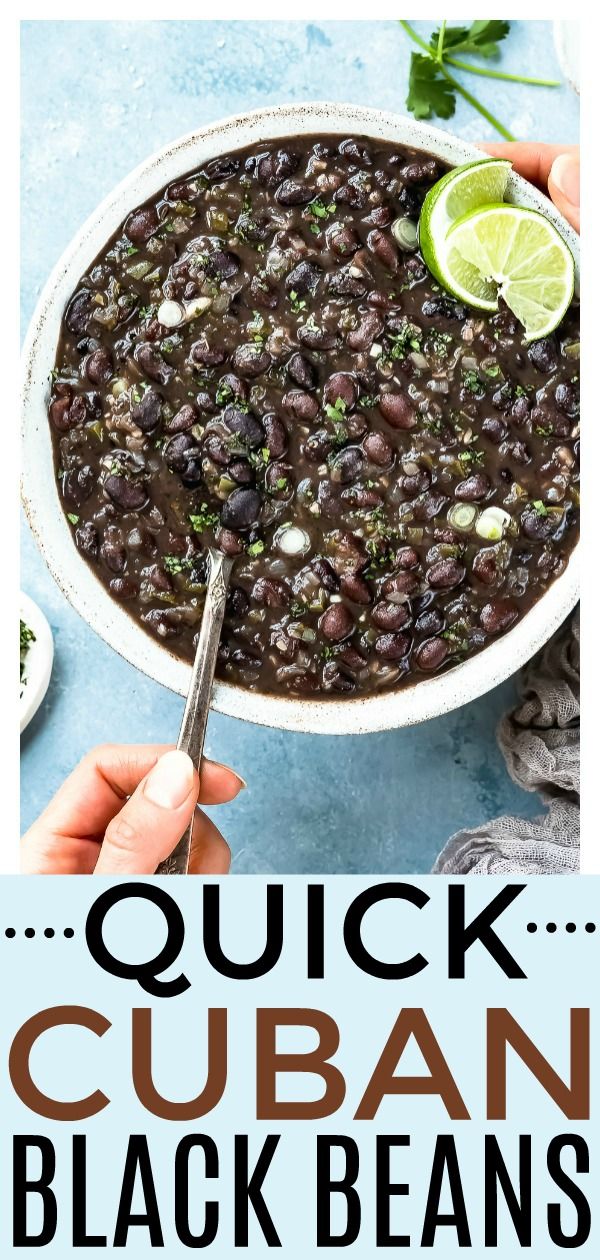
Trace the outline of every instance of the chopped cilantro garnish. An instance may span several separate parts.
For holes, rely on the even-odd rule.
[[[306,308],[307,304],[305,299],[300,298],[295,290],[291,290],[289,294],[289,300],[293,310],[295,313],[299,313]]]
[[[264,551],[265,547],[264,541],[259,539],[247,546],[247,553],[250,557],[254,558],[260,555]]]
[[[199,512],[188,515],[193,531],[200,533],[208,529],[216,529],[219,524],[219,518],[218,514],[208,510],[206,503],[202,503]]]
[[[67,518],[72,525],[77,525],[80,519],[79,515],[72,513],[67,513]]]
[[[539,516],[544,517],[548,515],[547,509],[542,500],[533,501],[532,505],[536,512]]]

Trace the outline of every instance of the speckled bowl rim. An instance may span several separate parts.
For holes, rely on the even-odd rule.
[[[186,135],[146,159],[109,194],[80,229],[53,270],[39,300],[24,346],[22,413],[23,457],[22,496],[26,514],[44,559],[62,592],[87,623],[113,648],[140,671],[182,696],[187,693],[191,667],[145,631],[115,602],[76,549],[59,498],[52,470],[51,436],[47,416],[49,383],[63,310],[77,282],[132,207],[158,193],[167,184],[222,153],[286,136],[318,133],[357,134],[422,149],[455,166],[481,156],[480,149],[438,129],[397,114],[351,104],[314,102],[266,107],[219,121]],[[445,713],[474,700],[509,677],[544,645],[575,605],[578,597],[578,556],[576,547],[564,572],[516,626],[479,654],[446,672],[401,690],[351,699],[303,699],[259,693],[231,683],[216,682],[211,706],[218,712],[271,727],[307,733],[356,734],[412,725]],[[579,240],[546,197],[515,174],[510,175],[508,198],[545,213],[568,242],[579,268]]]

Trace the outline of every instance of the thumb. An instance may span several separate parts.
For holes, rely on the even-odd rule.
[[[563,153],[554,160],[550,172],[548,182],[549,193],[555,205],[575,230],[580,232],[580,163],[578,155],[570,153]]]
[[[108,824],[95,870],[96,874],[111,875],[134,874],[154,874],[159,863],[171,853],[191,819],[198,799],[199,780],[190,757],[180,750],[172,750],[161,756],[120,811]]]

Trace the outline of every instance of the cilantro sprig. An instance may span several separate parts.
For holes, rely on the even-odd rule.
[[[407,108],[419,119],[429,119],[435,115],[446,120],[455,114],[457,93],[480,114],[507,140],[512,141],[516,138],[498,119],[449,72],[448,66],[483,77],[544,87],[560,87],[559,81],[512,74],[458,59],[456,53],[481,57],[488,60],[499,56],[500,44],[510,33],[510,22],[502,20],[486,20],[474,21],[468,26],[447,26],[446,20],[433,32],[428,43],[419,36],[408,21],[399,20],[408,37],[422,50],[411,54]]]

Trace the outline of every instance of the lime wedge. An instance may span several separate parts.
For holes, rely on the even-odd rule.
[[[466,214],[450,228],[442,249],[444,271],[451,279],[452,290],[470,304],[487,309],[497,309],[499,296],[523,324],[527,341],[541,338],[555,329],[568,309],[574,290],[575,268],[572,254],[557,229],[540,213],[510,204],[487,205]],[[486,285],[492,297],[481,300]],[[473,272],[478,278],[477,286],[472,288]]]
[[[430,190],[424,201],[419,220],[419,243],[424,260],[430,271],[443,286],[453,292],[453,277],[448,275],[444,265],[444,245],[448,231],[455,222],[480,206],[502,201],[512,165],[507,159],[483,159],[455,168],[442,177]],[[497,306],[497,296],[495,287],[484,281],[476,269],[465,263],[459,283],[462,292],[455,295],[461,297],[466,291],[472,294],[471,303],[494,311]]]

